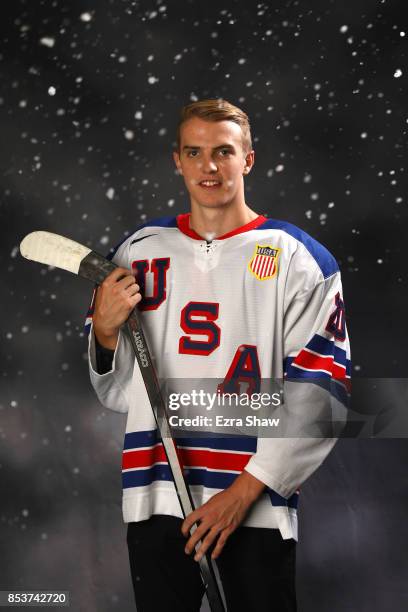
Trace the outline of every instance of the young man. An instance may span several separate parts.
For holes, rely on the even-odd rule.
[[[113,260],[119,266],[96,291],[91,307],[89,352],[91,381],[103,406],[128,414],[123,457],[123,515],[128,527],[127,539],[137,612],[165,610],[198,612],[203,594],[197,561],[208,549],[217,562],[229,612],[295,611],[295,547],[297,539],[296,511],[299,485],[313,473],[334,446],[335,438],[223,436],[184,438],[177,440],[196,508],[184,521],[143,383],[123,325],[133,308],[139,307],[145,332],[160,379],[220,379],[235,386],[247,383],[254,388],[260,379],[298,379],[310,384],[285,391],[285,402],[290,411],[311,423],[321,415],[322,406],[338,403],[339,388],[334,397],[320,381],[333,382],[337,388],[349,375],[349,349],[339,271],[336,261],[325,248],[295,226],[261,216],[245,203],[244,178],[255,164],[248,118],[243,111],[222,99],[195,102],[182,109],[174,160],[190,194],[191,212],[143,224],[113,251]],[[199,524],[191,537],[188,532],[195,521]],[[202,544],[196,553],[195,546],[200,539]]]

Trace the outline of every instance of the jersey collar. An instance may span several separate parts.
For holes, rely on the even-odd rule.
[[[190,220],[191,212],[177,215],[176,219],[177,221],[177,225],[180,231],[191,238],[202,241],[206,240],[192,229],[190,227]],[[267,221],[267,218],[262,215],[260,215],[254,219],[246,224],[227,233],[223,235],[216,238],[216,240],[222,240],[236,235],[256,228],[260,225]]]

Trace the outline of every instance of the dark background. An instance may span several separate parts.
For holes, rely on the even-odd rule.
[[[407,259],[405,255],[407,228],[407,26],[403,27],[404,1],[375,0],[292,2],[111,1],[31,2],[2,2],[0,67],[2,282],[0,437],[0,589],[63,589],[71,591],[72,609],[94,612],[134,610],[121,508],[120,460],[125,417],[101,409],[88,380],[83,322],[92,288],[83,280],[21,259],[17,247],[26,233],[40,229],[61,233],[104,253],[146,219],[188,211],[189,202],[181,177],[176,175],[171,155],[180,107],[196,99],[222,97],[243,108],[250,116],[257,163],[246,181],[247,203],[258,212],[295,223],[329,247],[341,265],[355,376],[393,379],[407,377]],[[375,612],[407,609],[407,445],[405,439],[341,440],[322,468],[302,487],[298,555],[299,612]]]

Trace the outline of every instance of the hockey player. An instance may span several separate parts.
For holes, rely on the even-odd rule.
[[[298,227],[260,215],[245,201],[244,178],[255,165],[249,123],[246,113],[222,99],[197,101],[182,109],[174,161],[190,195],[190,213],[153,220],[140,226],[111,253],[118,266],[94,294],[89,315],[89,356],[91,381],[103,406],[128,414],[123,456],[123,517],[128,526],[127,539],[131,571],[138,612],[162,610],[194,612],[200,609],[203,592],[197,561],[208,549],[217,562],[229,612],[296,611],[295,578],[295,548],[298,537],[296,511],[300,485],[315,471],[333,447],[337,438],[303,436],[287,438],[238,436],[188,437],[177,440],[196,508],[184,521],[142,379],[123,325],[133,308],[138,307],[160,379],[220,379],[229,384],[256,386],[259,379],[282,378],[307,382],[285,390],[285,402],[290,412],[312,423],[326,406],[341,405],[351,364],[339,269],[333,255]],[[188,533],[194,523],[199,524],[192,536]]]

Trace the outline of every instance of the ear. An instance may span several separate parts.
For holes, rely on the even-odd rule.
[[[256,151],[252,150],[246,154],[245,159],[245,165],[243,171],[243,175],[248,175],[251,170],[254,164],[255,154],[255,152]]]
[[[173,151],[173,158],[176,165],[178,171],[181,175],[183,174],[181,166],[180,157],[178,151]]]

